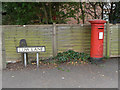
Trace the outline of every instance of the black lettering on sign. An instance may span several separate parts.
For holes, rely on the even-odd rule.
[[[35,48],[34,51],[37,51],[37,48]]]
[[[41,48],[38,48],[38,50],[41,50]]]
[[[22,52],[24,52],[24,49],[22,47]]]
[[[29,51],[29,48],[25,48],[24,51]]]
[[[31,51],[33,51],[33,48],[31,48]]]

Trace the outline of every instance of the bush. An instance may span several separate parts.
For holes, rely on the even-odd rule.
[[[57,62],[61,63],[68,62],[72,62],[70,61],[74,62],[78,62],[85,61],[86,62],[89,57],[89,55],[85,53],[82,53],[76,52],[72,50],[68,50],[68,51],[62,53],[58,53],[56,57],[53,58],[57,60]]]

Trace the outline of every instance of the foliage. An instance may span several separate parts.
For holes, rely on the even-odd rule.
[[[75,17],[75,15],[74,15],[76,11],[71,9],[72,8],[71,5],[74,6],[76,5],[72,3],[67,3],[51,2],[53,3],[49,2],[16,2],[18,3],[14,2],[4,2],[2,7],[3,8],[3,12],[6,12],[6,15],[3,16],[3,24],[11,24],[15,25],[14,24],[18,25],[31,24],[37,23],[42,24],[52,24],[53,22],[60,23],[66,23],[66,18],[71,17]],[[67,13],[63,10],[67,10],[68,11]]]
[[[109,59],[110,57],[109,56],[105,56],[104,59]]]
[[[40,62],[42,62],[44,64],[49,64],[47,63],[52,64],[59,64],[67,62],[70,63],[74,64],[75,63],[81,64],[81,62],[88,62],[88,60],[90,57],[87,53],[83,53],[82,51],[82,53],[76,52],[72,50],[68,50],[68,51],[60,53],[58,53],[55,57],[51,57],[47,59],[43,60],[40,60]],[[36,61],[36,60],[35,59],[35,61]]]
[[[109,22],[115,24],[116,23],[120,23],[120,2],[99,2],[99,6],[101,7],[102,11],[102,15],[105,14],[108,16],[106,17],[105,15],[104,19],[109,19]],[[103,15],[102,18],[103,20]]]
[[[1,8],[3,8],[3,12],[7,12],[6,13],[5,19],[3,15],[4,20],[3,18],[3,24],[12,24],[15,25],[13,24],[20,25],[27,24],[31,23],[31,20],[36,18],[35,7],[34,9],[35,3],[28,3],[22,2],[24,3],[19,3],[13,2],[15,3],[8,2],[10,3],[3,3],[3,7]]]
[[[87,60],[89,57],[89,55],[85,53],[82,53],[76,52],[72,50],[68,50],[68,51],[62,53],[58,53],[56,57],[53,58],[59,61],[56,62],[60,63],[69,62],[76,62],[80,63],[82,61],[87,61]]]
[[[103,13],[105,8],[103,7],[107,7],[106,10],[107,10],[106,14],[108,14],[110,22],[111,23],[113,23],[120,22],[120,18],[119,20],[120,14],[120,2],[88,2],[90,3],[81,2],[77,3],[79,2],[3,2],[2,5],[2,10],[3,18],[2,20],[3,24],[13,25],[17,25],[34,24],[52,24],[54,22],[61,24],[62,23],[68,23],[66,22],[70,19],[68,18],[73,18],[78,21],[78,25],[82,19],[83,24],[84,23],[86,18],[92,17],[92,19],[103,19]],[[100,9],[100,13],[99,11]]]
[[[81,8],[83,7],[79,5],[81,4],[80,3],[72,2],[31,2],[33,3],[27,2],[11,2],[13,3],[9,2],[4,2],[2,5],[3,10],[3,14],[4,12],[7,14],[3,15],[3,24],[11,24],[9,25],[13,24],[14,26],[14,24],[18,25],[31,24],[37,24],[35,23],[44,24],[52,24],[53,22],[60,23],[66,23],[68,20],[67,19],[72,17],[73,18],[77,20],[79,24],[80,19],[81,19],[85,16],[83,8],[82,11],[82,12],[84,16],[78,15],[79,16],[75,16],[80,12],[80,6]]]
[[[109,18],[111,24],[112,22],[114,24],[118,22],[120,23],[120,2],[111,2],[111,6],[109,14]]]

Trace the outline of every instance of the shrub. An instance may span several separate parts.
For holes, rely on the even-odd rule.
[[[86,62],[89,57],[89,55],[85,53],[81,52],[83,53],[76,52],[72,50],[68,50],[68,51],[62,53],[58,53],[56,57],[53,58],[56,59],[58,63],[71,62],[71,61],[74,62],[78,62],[85,61]]]

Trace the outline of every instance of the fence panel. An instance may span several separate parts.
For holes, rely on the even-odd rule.
[[[21,39],[26,39],[28,47],[29,46],[46,46],[46,50],[47,50],[46,52],[42,52],[40,53],[40,57],[48,57],[52,56],[52,47],[51,49],[52,45],[52,26],[48,26],[50,25],[46,26],[28,26],[24,27],[20,26],[7,26],[3,27],[5,42],[6,53],[6,57],[7,61],[12,61],[19,60],[21,59],[21,55],[20,53],[16,53],[16,47],[19,46],[19,43]],[[28,55],[29,59],[31,59],[35,60],[36,57],[35,53],[29,53]]]
[[[120,29],[120,25],[119,24],[115,25],[112,25],[111,23],[110,28],[110,56],[112,57],[116,57],[120,56],[119,54],[120,50],[118,48],[118,41],[120,41],[120,38],[118,38],[118,30]]]

